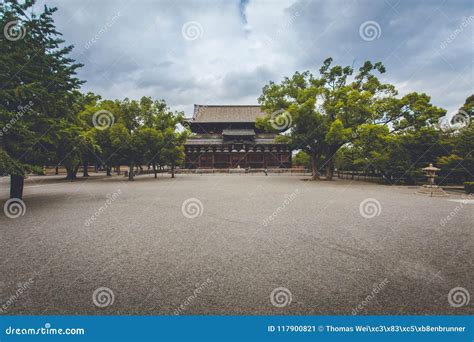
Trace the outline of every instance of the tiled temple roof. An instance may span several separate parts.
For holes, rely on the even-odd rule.
[[[256,105],[195,105],[193,118],[189,121],[194,122],[207,122],[211,123],[226,122],[247,122],[251,123],[255,122],[257,117],[263,117],[267,114],[261,111],[260,106]]]
[[[255,136],[255,131],[252,129],[224,129],[222,133],[222,135],[227,136]]]
[[[185,145],[214,145],[229,144],[222,138],[210,137],[205,137],[201,136],[199,137],[191,137],[187,139]],[[261,137],[257,135],[253,142],[244,142],[244,144],[249,145],[287,145],[282,142],[276,142],[273,138],[265,137]]]

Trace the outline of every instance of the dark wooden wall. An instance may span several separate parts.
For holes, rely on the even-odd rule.
[[[291,168],[291,152],[239,152],[235,153],[229,152],[213,152],[197,153],[193,152],[191,153],[186,153],[185,167],[190,169],[197,168],[236,168],[240,165],[240,168]]]

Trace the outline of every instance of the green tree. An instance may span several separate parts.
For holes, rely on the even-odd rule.
[[[72,92],[82,84],[75,76],[77,68],[81,66],[68,57],[73,46],[62,47],[63,41],[55,28],[52,16],[56,9],[45,6],[43,12],[38,15],[33,13],[25,14],[34,4],[34,0],[27,0],[22,3],[11,0],[0,5],[0,28],[11,27],[9,34],[2,35],[0,39],[0,104],[0,123],[2,130],[0,137],[0,148],[3,152],[5,164],[0,172],[10,174],[11,178],[10,197],[21,198],[23,191],[23,180],[26,173],[35,170],[39,170],[49,159],[53,151],[45,150],[44,146],[50,146],[54,135],[53,128],[55,123],[66,124],[71,114],[70,108],[74,100]],[[16,23],[16,29],[11,28]]]
[[[301,166],[305,168],[306,169],[311,169],[311,158],[307,153],[303,151],[299,151],[294,157],[292,160],[292,164],[296,166]]]
[[[98,96],[90,93],[86,95],[87,100],[85,105],[79,116],[83,126],[91,140],[90,141],[94,145],[89,145],[87,150],[83,157],[83,164],[85,168],[92,160],[96,165],[100,165],[105,168],[107,176],[111,176],[111,171],[113,166],[118,168],[122,160],[120,154],[120,146],[115,146],[112,141],[111,128],[120,116],[120,101],[103,100]],[[99,116],[103,116],[104,121],[100,121]]]
[[[290,78],[285,78],[279,85],[272,82],[264,87],[259,102],[264,110],[271,114],[266,118],[256,123],[262,127],[279,126],[271,124],[278,120],[280,116],[285,115],[290,116],[292,124],[284,127],[288,132],[289,140],[293,148],[301,149],[310,155],[312,161],[313,179],[318,179],[318,160],[324,155],[326,159],[327,179],[332,179],[334,167],[334,154],[354,137],[354,131],[359,125],[370,122],[381,116],[376,110],[388,98],[394,96],[396,92],[393,86],[380,83],[376,77],[372,74],[374,70],[383,73],[385,69],[381,63],[366,62],[359,70],[353,81],[349,83],[349,77],[354,73],[351,67],[332,66],[332,58],[327,58],[319,70],[320,76],[316,77],[308,71],[301,73],[297,72]]]
[[[301,149],[311,157],[312,180],[319,179],[318,160],[324,152],[324,144],[323,142],[326,131],[325,122],[321,113],[316,107],[316,97],[321,90],[318,83],[320,83],[307,71],[302,73],[297,72],[290,78],[286,77],[279,85],[272,81],[263,87],[262,94],[258,100],[263,110],[271,114],[266,117],[261,119],[257,119],[257,126],[270,131],[275,131],[290,132],[279,139],[285,139],[292,149]]]
[[[107,165],[108,175],[111,165],[127,164],[129,168],[129,180],[134,181],[135,169],[142,170],[143,165],[153,168],[156,179],[157,175],[157,166],[166,164],[172,168],[172,177],[174,177],[174,169],[182,160],[184,156],[184,143],[187,136],[187,131],[178,132],[178,127],[183,121],[184,114],[172,112],[167,106],[164,100],[154,101],[148,97],[142,97],[139,101],[126,99],[122,101],[102,101],[86,108],[82,115],[85,120],[91,120],[95,113],[102,111],[106,111],[113,115],[113,125],[104,129],[99,129],[95,134],[95,140],[99,148],[100,160]]]
[[[386,68],[379,62],[373,63],[367,61],[361,66],[352,81],[348,78],[354,74],[353,68],[349,66],[344,67],[336,65],[332,67],[332,58],[327,58],[320,70],[321,88],[321,106],[324,117],[327,122],[328,131],[325,138],[326,179],[331,180],[333,176],[335,157],[336,153],[342,146],[355,138],[358,127],[363,124],[375,122],[381,118],[381,113],[377,110],[393,98],[397,93],[393,85],[381,83],[373,72],[384,73]]]
[[[169,128],[164,131],[163,138],[164,143],[161,152],[161,158],[164,163],[171,167],[171,177],[174,178],[175,176],[175,167],[180,164],[183,160],[184,156],[184,149],[183,145],[186,139],[185,134],[176,132],[171,128]]]
[[[429,151],[427,147],[437,143],[436,125],[446,112],[432,104],[429,95],[413,92],[398,99],[394,85],[381,83],[374,73],[385,73],[385,68],[380,62],[374,63],[366,61],[355,74],[352,67],[332,66],[332,59],[328,58],[324,61],[317,78],[308,71],[301,73],[297,72],[290,78],[285,78],[279,85],[272,82],[265,86],[259,100],[263,110],[271,114],[256,123],[262,127],[269,129],[284,115],[290,116],[292,125],[285,126],[285,136],[295,149],[301,149],[311,156],[313,172],[313,179],[317,179],[317,166],[319,158],[324,158],[324,166],[326,170],[326,179],[332,179],[336,159],[348,165],[349,160],[356,169],[365,168],[369,171],[386,172],[410,178],[417,177],[417,172],[410,169],[429,158],[433,161],[434,154]],[[393,146],[394,155],[384,153]],[[344,151],[337,157],[339,150],[344,146]],[[405,173],[398,172],[405,166]]]
[[[142,149],[143,162],[148,165],[152,166],[154,173],[154,177],[157,178],[157,166],[160,162],[160,158],[163,152],[162,150],[164,147],[164,136],[163,132],[155,128],[151,127],[141,127],[137,132],[136,142]]]
[[[451,124],[455,126],[456,127],[464,128],[465,127],[473,124],[474,116],[474,94],[473,94],[466,99],[464,105],[459,108],[459,112],[454,115],[451,119]]]

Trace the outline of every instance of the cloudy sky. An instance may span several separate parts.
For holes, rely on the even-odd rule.
[[[451,113],[461,106],[466,98],[474,92],[474,2],[470,0],[439,1],[387,0],[287,0],[182,1],[162,0],[40,0],[36,7],[46,4],[59,7],[54,17],[58,28],[68,43],[76,45],[72,56],[85,65],[78,75],[87,82],[83,87],[83,91],[92,91],[110,99],[139,98],[144,95],[166,100],[173,109],[182,110],[191,117],[193,104],[255,104],[263,86],[271,80],[277,81],[298,71],[311,70],[316,73],[325,57],[333,57],[335,64],[360,66],[365,60],[382,61],[388,70],[381,79],[396,85],[401,95],[413,91],[424,92],[432,96],[432,102]]]

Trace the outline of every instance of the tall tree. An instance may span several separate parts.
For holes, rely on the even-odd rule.
[[[262,89],[262,94],[258,100],[263,110],[270,114],[266,117],[261,119],[257,119],[257,126],[270,131],[278,131],[284,133],[291,132],[278,138],[289,143],[292,149],[300,149],[307,153],[311,158],[312,172],[312,179],[319,179],[318,160],[323,153],[324,149],[324,136],[327,129],[325,122],[321,113],[316,107],[316,98],[321,92],[320,86],[321,82],[313,77],[309,71],[301,73],[297,72],[290,78],[286,77],[279,85],[272,81]]]
[[[12,0],[8,0],[0,5],[0,27],[4,28],[6,33],[0,37],[0,116],[1,127],[8,127],[0,137],[0,148],[5,156],[6,166],[0,173],[8,173],[11,177],[11,186],[10,197],[21,198],[23,193],[23,180],[26,173],[42,166],[51,155],[51,150],[45,150],[44,146],[50,146],[53,135],[52,128],[55,122],[63,120],[62,123],[69,120],[71,105],[73,101],[72,92],[80,86],[81,82],[75,77],[76,69],[82,66],[67,56],[72,51],[72,46],[61,46],[64,42],[55,28],[52,16],[56,9],[45,6],[43,12],[38,15],[33,13],[27,14],[34,4],[35,0],[27,0],[22,3]]]
[[[328,58],[324,61],[317,78],[308,71],[301,73],[297,72],[290,78],[286,78],[279,84],[271,83],[265,86],[259,100],[263,109],[272,114],[257,123],[266,127],[282,115],[290,115],[292,125],[285,127],[287,137],[295,148],[300,148],[311,156],[313,168],[313,179],[317,179],[317,160],[323,157],[326,170],[326,179],[332,180],[336,155],[341,147],[354,142],[360,134],[364,134],[358,144],[373,134],[376,136],[387,129],[377,132],[376,125],[389,125],[392,132],[410,132],[413,136],[423,128],[433,127],[446,112],[430,104],[430,97],[425,94],[411,93],[400,98],[396,97],[397,91],[393,85],[381,83],[374,73],[385,73],[385,68],[380,62],[374,63],[367,61],[360,67],[355,75],[352,67],[332,66],[332,59]],[[356,156],[357,163],[363,163]],[[368,160],[368,156],[364,156],[364,160]],[[351,148],[361,149],[357,146]],[[372,157],[377,156],[372,152]]]
[[[272,82],[264,87],[259,102],[264,110],[271,114],[264,120],[271,123],[279,120],[282,115],[289,116],[292,124],[283,128],[289,132],[288,136],[293,148],[300,148],[311,156],[313,173],[313,179],[318,179],[318,159],[325,155],[326,161],[327,179],[331,179],[334,167],[334,156],[338,149],[353,138],[355,128],[359,125],[373,121],[376,116],[381,116],[376,111],[376,105],[396,94],[393,86],[380,83],[372,71],[385,72],[383,65],[378,63],[365,62],[352,82],[348,79],[353,73],[352,67],[332,66],[332,58],[327,58],[318,72],[320,77],[316,77],[308,71],[301,73],[297,72],[290,78],[285,78],[279,85]],[[265,126],[260,119],[258,125]]]
[[[120,116],[120,101],[102,100],[100,96],[90,93],[85,96],[87,100],[83,109],[79,116],[84,130],[87,131],[87,136],[90,140],[90,144],[86,145],[87,149],[83,155],[83,164],[85,168],[92,160],[97,165],[104,167],[108,176],[111,176],[111,171],[113,166],[118,167],[123,160],[120,159],[120,146],[114,146],[112,141],[111,128]]]

